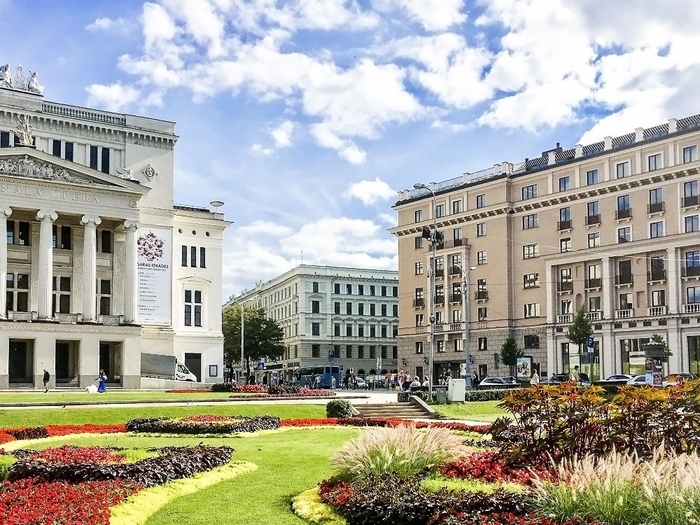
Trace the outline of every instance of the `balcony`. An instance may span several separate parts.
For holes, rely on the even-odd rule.
[[[633,284],[633,277],[630,273],[629,275],[616,275],[615,278],[615,285],[629,285]]]
[[[697,206],[700,204],[700,197],[697,195],[692,195],[690,196],[686,196],[682,198],[682,207],[686,207]]]
[[[423,298],[415,298],[413,301],[413,307],[424,307],[425,305],[425,299]]]
[[[560,231],[564,230],[568,230],[572,228],[572,221],[570,220],[566,220],[562,221],[557,222],[557,230]]]
[[[444,295],[436,295],[434,299],[435,304],[443,304],[445,303],[445,299]]]
[[[663,316],[668,314],[668,306],[653,306],[647,308],[647,316],[655,317],[659,316]]]
[[[587,289],[600,288],[602,287],[602,278],[590,278],[585,281],[585,286]]]
[[[601,223],[601,216],[600,214],[596,214],[594,215],[590,215],[586,216],[585,221],[586,226],[595,225],[597,225]]]
[[[590,321],[598,321],[602,320],[603,315],[603,311],[593,311],[591,312],[587,312],[585,315],[586,319]]]
[[[462,270],[460,266],[450,266],[448,270],[450,276],[451,275],[460,275],[462,274]]]
[[[700,313],[700,303],[692,303],[688,304],[684,304],[682,305],[683,309],[683,313],[694,314]]]
[[[653,271],[647,272],[647,279],[649,282],[660,281],[665,281],[666,279],[666,270],[657,270]]]
[[[573,314],[558,314],[556,320],[557,324],[568,324],[572,323],[573,319]]]
[[[665,211],[665,205],[664,201],[659,203],[647,204],[647,213],[650,214],[656,213],[660,213]]]
[[[629,319],[634,317],[634,309],[630,308],[623,308],[625,309],[616,310],[615,313],[615,319]]]
[[[460,303],[462,300],[462,294],[460,293],[458,294],[450,294],[449,299],[450,302],[453,303]]]
[[[682,268],[682,277],[696,277],[700,276],[700,266],[686,266]]]
[[[458,323],[451,323],[447,326],[449,326],[449,331],[454,332],[459,332],[464,331],[464,323],[460,322],[456,322]]]
[[[573,282],[571,281],[563,281],[565,282],[561,282],[557,283],[557,291],[560,292],[569,292],[573,291]]]
[[[477,290],[474,294],[474,299],[477,300],[488,300],[488,291],[486,290]]]
[[[629,209],[620,209],[616,210],[615,217],[616,220],[629,219],[632,217],[632,212],[631,208],[627,208]]]

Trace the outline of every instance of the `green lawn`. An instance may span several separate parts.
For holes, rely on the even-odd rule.
[[[124,392],[116,391],[112,392],[108,391],[103,394],[89,394],[85,392],[76,392],[50,391],[45,394],[43,389],[38,391],[16,392],[0,392],[0,405],[28,405],[51,403],[84,403],[95,404],[129,402],[195,401],[199,402],[212,400],[217,401],[227,400],[232,393],[226,392],[213,392],[205,391],[201,393],[167,393],[163,391],[140,391]]]
[[[291,498],[304,491],[314,487],[320,481],[331,476],[333,471],[328,458],[348,440],[356,436],[361,430],[354,428],[329,428],[290,429],[258,435],[253,434],[238,438],[162,437],[146,437],[115,435],[80,437],[66,437],[61,443],[83,446],[116,446],[130,448],[160,446],[194,445],[201,442],[211,445],[228,445],[235,448],[234,460],[251,462],[259,466],[257,470],[217,484],[191,495],[183,496],[171,502],[149,519],[146,525],[168,525],[172,524],[205,525],[220,523],[235,525],[261,524],[270,525],[302,525],[306,523],[291,512]],[[59,445],[54,441],[49,443],[36,444],[31,447],[38,449]]]
[[[325,404],[280,404],[268,403],[262,404],[242,403],[235,404],[196,405],[180,406],[112,407],[80,407],[68,406],[64,407],[15,409],[0,409],[0,428],[69,424],[114,424],[125,423],[131,419],[150,417],[179,417],[200,414],[257,416],[262,415],[274,415],[283,419],[316,418],[325,418]]]
[[[496,407],[501,401],[475,401],[471,402],[443,404],[441,405],[430,405],[442,418],[475,421],[492,422],[499,417],[508,415],[507,412]]]

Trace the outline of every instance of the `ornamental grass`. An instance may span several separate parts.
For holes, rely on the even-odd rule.
[[[392,473],[404,478],[408,478],[427,473],[467,455],[470,449],[464,445],[461,438],[451,434],[448,430],[440,428],[417,429],[414,425],[400,425],[392,428],[371,428],[347,443],[331,457],[331,463],[337,468],[337,478],[349,481],[357,481],[373,476]]]
[[[627,454],[614,451],[602,459],[587,455],[580,459],[563,460],[558,469],[561,484],[542,483],[539,488],[537,507],[541,513],[560,519],[579,517],[593,518],[614,525],[683,525],[700,523],[700,457],[696,454],[677,454],[673,452],[665,452],[662,444],[648,460],[642,460],[635,454]]]

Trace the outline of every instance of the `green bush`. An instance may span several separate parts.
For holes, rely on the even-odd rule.
[[[0,457],[0,481],[6,479],[8,475],[8,472],[11,466],[15,463],[16,459],[12,456],[8,454],[2,454]]]
[[[503,400],[505,396],[512,393],[513,389],[472,389],[465,392],[465,402],[478,401],[486,401]]]
[[[331,418],[347,418],[352,417],[353,413],[352,406],[350,402],[346,400],[342,399],[334,400],[328,402],[326,406],[326,417]]]

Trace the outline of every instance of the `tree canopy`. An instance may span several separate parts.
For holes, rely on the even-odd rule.
[[[512,373],[513,366],[516,366],[518,357],[522,357],[524,353],[522,349],[518,347],[514,337],[511,336],[506,339],[501,348],[500,352],[501,362],[510,367]]]
[[[579,347],[579,354],[581,351],[581,347],[586,343],[588,338],[593,334],[593,327],[591,321],[586,316],[586,311],[584,307],[582,307],[577,310],[572,322],[568,329],[566,335],[568,339]]]
[[[246,370],[250,370],[250,361],[256,362],[262,359],[271,360],[276,360],[282,357],[284,352],[284,347],[282,343],[283,331],[277,322],[267,317],[263,308],[253,308],[245,307],[244,312],[244,357]],[[242,308],[239,303],[225,307],[222,312],[223,319],[224,349],[224,357],[225,363],[230,364],[240,363],[241,333],[241,316]]]

